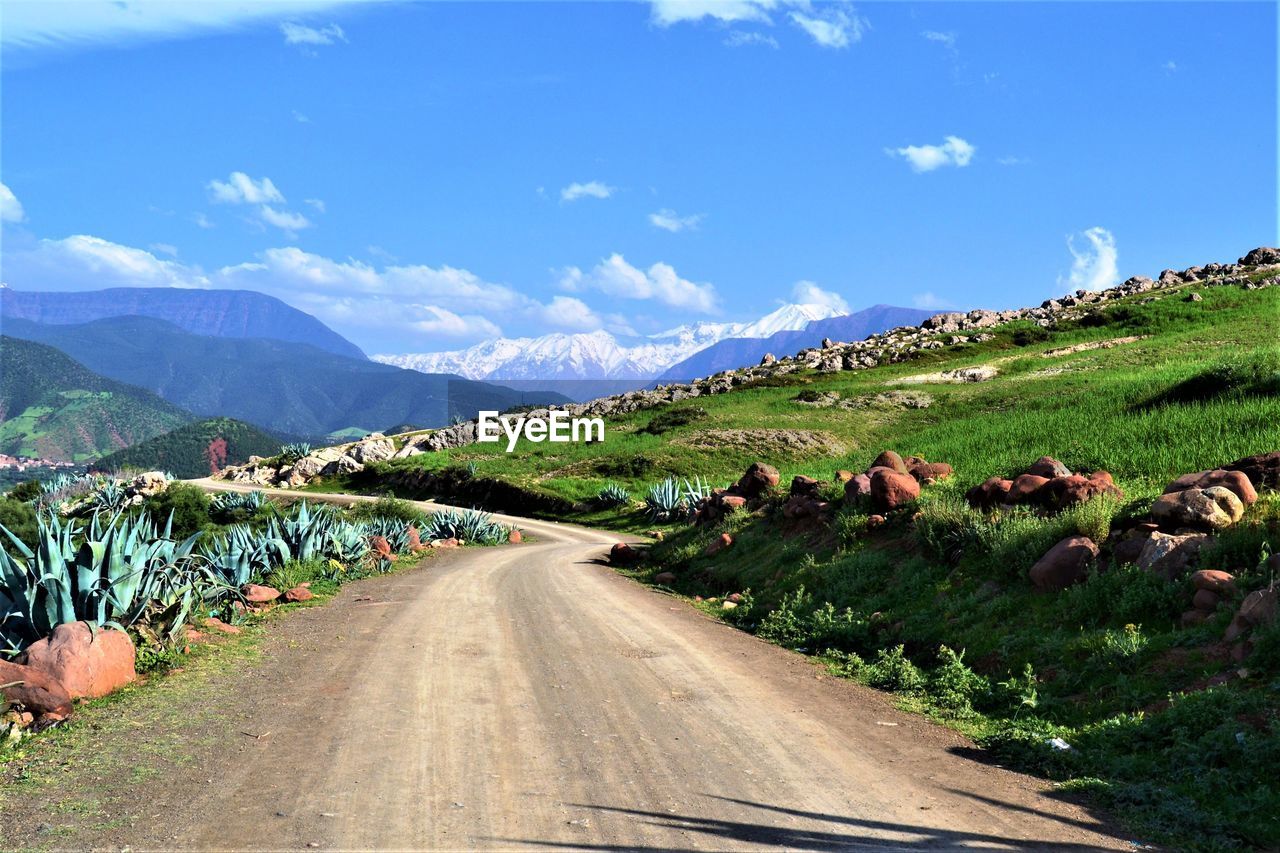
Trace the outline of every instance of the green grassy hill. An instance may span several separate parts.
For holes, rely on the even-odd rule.
[[[268,433],[250,424],[228,418],[216,418],[193,422],[108,455],[94,462],[94,468],[105,471],[114,471],[126,469],[163,470],[181,478],[207,477],[211,472],[211,462],[217,462],[219,468],[246,462],[251,455],[272,456],[278,453],[281,445],[293,439]]]
[[[584,507],[577,519],[629,531],[664,530],[636,576],[693,595],[704,610],[775,642],[816,655],[831,672],[895,692],[902,703],[967,732],[1000,763],[1043,774],[1111,809],[1141,839],[1184,849],[1280,848],[1280,791],[1274,784],[1280,749],[1280,618],[1254,630],[1248,647],[1223,637],[1244,596],[1274,583],[1277,566],[1266,555],[1280,552],[1280,493],[1266,489],[1240,522],[1211,538],[1191,566],[1233,573],[1236,589],[1202,622],[1184,620],[1196,591],[1186,574],[1171,580],[1118,559],[1118,538],[1147,518],[1153,499],[1181,474],[1217,468],[1244,456],[1280,450],[1280,290],[1192,284],[1126,297],[1045,329],[1025,321],[984,329],[991,339],[922,350],[903,363],[835,373],[803,372],[610,420],[601,445],[521,443],[511,455],[500,445],[476,445],[377,465],[378,487],[395,482],[404,494],[461,490],[468,484],[507,483],[525,491],[527,507]],[[1022,508],[983,513],[965,503],[965,490],[988,479],[1018,474],[1044,454],[1077,471],[1107,470],[1125,494],[1055,515]],[[669,475],[727,485],[756,459],[781,469],[780,495],[711,525],[655,524],[638,504],[648,487]],[[954,465],[953,477],[924,487],[920,499],[881,520],[842,496],[834,471],[863,471],[885,448]],[[1059,592],[1037,592],[1027,571],[1054,543],[1071,534],[1088,534],[1102,549],[1085,580]],[[782,512],[787,486],[795,474],[817,478],[833,512],[822,518],[790,519]],[[613,509],[590,509],[589,499],[610,481],[630,488],[632,502]],[[990,381],[950,384],[935,374],[978,365],[997,369]],[[724,533],[734,544],[711,556],[706,549]],[[720,601],[731,592],[741,598],[731,610]]]
[[[52,347],[6,336],[0,339],[0,453],[48,458],[58,461],[85,462],[175,428],[191,420],[191,414],[139,388],[101,377]]]

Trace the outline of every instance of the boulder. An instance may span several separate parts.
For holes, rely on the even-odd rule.
[[[851,504],[855,504],[859,501],[870,497],[871,491],[871,478],[865,474],[858,474],[846,482],[844,488],[845,502]]]
[[[611,549],[609,555],[610,562],[619,565],[631,565],[639,562],[642,556],[640,552],[625,543],[616,543]]]
[[[242,594],[245,601],[251,604],[263,604],[272,602],[278,599],[281,594],[277,589],[267,586],[252,584],[247,584],[242,589]]]
[[[908,473],[918,481],[923,482],[927,480],[934,481],[945,479],[951,476],[953,472],[952,466],[947,463],[939,462],[930,463],[914,457],[907,461]]]
[[[1204,533],[1168,534],[1156,531],[1152,534],[1145,544],[1137,560],[1137,565],[1141,568],[1160,575],[1170,580],[1180,577],[1186,573],[1209,537]]]
[[[302,586],[298,586],[284,592],[284,600],[293,603],[304,602],[314,598],[314,593],[308,588]]]
[[[875,508],[882,511],[889,511],[911,502],[918,498],[920,493],[920,485],[913,477],[884,467],[874,468],[870,480],[871,502]]]
[[[1161,495],[1154,503],[1151,510],[1151,518],[1165,528],[1173,530],[1184,528],[1209,531],[1221,530],[1240,520],[1244,512],[1244,505],[1234,492],[1223,486],[1212,486],[1206,489],[1190,488]]]
[[[874,468],[881,467],[888,468],[900,474],[907,474],[908,470],[904,461],[900,455],[894,451],[890,450],[885,450],[879,454],[868,469],[869,474]]]
[[[520,530],[512,527],[508,535],[508,542],[511,544],[521,544],[523,540],[522,534]]]
[[[760,462],[754,462],[748,468],[737,484],[736,489],[741,496],[750,499],[759,497],[770,489],[778,485],[780,478],[777,469],[770,465]]]
[[[821,488],[821,482],[811,477],[802,475],[798,475],[793,478],[789,492],[791,496],[816,496]]]
[[[384,536],[378,535],[374,535],[369,538],[369,549],[380,557],[387,558],[392,557],[392,549],[388,541]]]
[[[746,499],[737,495],[729,495],[727,494],[720,497],[718,501],[719,505],[727,514],[736,511],[745,507],[746,503]]]
[[[1238,260],[1241,265],[1252,266],[1258,266],[1275,264],[1280,263],[1280,249],[1269,247],[1260,247],[1252,250]]]
[[[1234,576],[1224,571],[1207,569],[1194,572],[1191,576],[1192,584],[1197,591],[1203,590],[1212,592],[1224,597],[1234,595],[1236,589]]]
[[[158,471],[150,471],[135,476],[126,488],[130,495],[140,495],[144,497],[149,497],[165,491],[168,485],[168,481],[164,472]]]
[[[1018,504],[1035,502],[1042,487],[1050,482],[1050,478],[1040,475],[1027,473],[1020,475],[1014,479],[1008,493],[1007,502]]]
[[[1049,509],[1058,510],[1082,503],[1103,494],[1109,494],[1119,497],[1124,494],[1114,484],[1108,472],[1099,471],[1087,477],[1078,474],[1052,478],[1037,492],[1037,502]]]
[[[981,484],[973,487],[966,492],[966,500],[974,507],[980,509],[990,509],[1008,502],[1009,494],[1013,484],[1012,481],[993,476]]]
[[[1246,596],[1239,609],[1238,615],[1241,620],[1253,628],[1269,624],[1275,620],[1277,614],[1280,591],[1275,588],[1268,588],[1255,591]]]
[[[136,680],[134,643],[126,632],[108,628],[93,628],[85,621],[59,624],[50,635],[29,646],[18,661],[32,669],[40,670],[61,685],[71,699],[101,697]]]
[[[677,578],[675,573],[668,571],[658,573],[654,578],[655,583],[663,585],[670,585],[676,582]]]
[[[1216,609],[1222,598],[1216,593],[1206,589],[1198,589],[1193,597],[1192,604],[1193,608],[1210,613],[1216,610]]]
[[[723,533],[707,545],[704,551],[704,555],[713,557],[733,545],[733,537],[728,533]]]
[[[65,688],[52,676],[42,670],[0,659],[0,684],[7,685],[0,693],[7,702],[22,706],[36,718],[52,721],[68,718],[73,712],[72,699]]]
[[[209,630],[214,630],[227,635],[237,635],[241,633],[241,628],[226,623],[216,617],[209,617],[204,620],[203,626]]]
[[[1029,576],[1034,585],[1039,589],[1045,591],[1055,591],[1064,589],[1087,578],[1089,565],[1098,557],[1098,547],[1091,539],[1081,536],[1071,536],[1056,544],[1039,560],[1030,569]]]
[[[363,464],[348,454],[344,454],[334,461],[327,463],[321,470],[321,475],[330,476],[355,473],[363,470]]]
[[[1230,471],[1238,471],[1243,472],[1257,491],[1266,488],[1275,489],[1280,489],[1280,451],[1273,452],[1246,457],[1222,467]]]
[[[292,484],[304,483],[319,475],[326,463],[313,455],[309,455],[295,461],[290,471],[289,479]]]
[[[852,471],[842,469],[836,471],[834,474],[834,478],[835,482],[843,484],[848,482],[856,476]]]
[[[393,442],[380,436],[362,441],[350,448],[349,454],[353,460],[362,465],[372,462],[387,460],[393,457],[395,453],[395,447]]]
[[[1046,479],[1070,476],[1072,472],[1067,467],[1057,460],[1049,456],[1042,456],[1027,469],[1026,473]]]
[[[1233,492],[1246,507],[1257,501],[1257,492],[1249,479],[1242,471],[1234,470],[1217,469],[1184,475],[1171,483],[1165,490],[1165,494],[1177,493],[1192,488],[1206,489],[1215,486],[1221,486]]]
[[[430,543],[430,547],[434,549],[445,549],[456,548],[460,546],[460,543],[458,539],[454,537],[444,539],[434,540]]]

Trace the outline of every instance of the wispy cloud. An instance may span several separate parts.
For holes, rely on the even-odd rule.
[[[178,250],[174,245],[165,243],[151,243],[148,247],[151,252],[158,254],[164,254],[174,258],[179,254]]]
[[[1174,60],[1168,60],[1160,67],[1168,74],[1172,74],[1178,70],[1178,66]]]
[[[953,307],[953,304],[939,297],[932,292],[927,291],[922,293],[917,294],[912,297],[912,303],[914,307],[925,310],[944,310]]]
[[[294,120],[299,123],[310,123],[311,119],[306,115],[295,109],[291,113]]]
[[[786,18],[820,46],[828,48],[844,48],[860,40],[869,25],[865,18],[858,16],[846,0],[816,3],[809,0],[650,0],[651,19],[654,24],[665,27],[684,22],[696,22],[708,19],[723,24],[747,24],[774,25],[773,13],[787,8]],[[723,41],[728,46],[764,45],[776,48],[779,44],[773,36],[752,31],[734,30]]]
[[[1105,289],[1119,282],[1117,245],[1113,233],[1102,227],[1097,226],[1067,237],[1067,246],[1073,258],[1072,268],[1066,277],[1059,277],[1058,284],[1070,290],[1082,289],[1092,291]],[[1082,237],[1086,245],[1077,246]]]
[[[304,200],[304,203],[311,207],[316,211],[320,213],[326,213],[326,204],[322,199],[314,198],[309,198]]]
[[[886,149],[887,154],[907,159],[913,170],[919,173],[928,172],[944,166],[965,167],[971,162],[977,148],[958,136],[947,136],[941,145],[908,146],[894,149]]]
[[[15,223],[23,221],[26,215],[22,205],[16,196],[6,184],[0,182],[0,222],[8,222]]]
[[[583,183],[575,182],[563,188],[560,192],[561,201],[569,202],[584,198],[591,198],[604,199],[608,198],[615,192],[616,188],[596,180]]]
[[[210,220],[207,215],[202,212],[197,212],[192,215],[191,219],[197,226],[203,229],[212,229],[216,227],[215,223]]]
[[[848,313],[850,309],[849,304],[840,294],[823,289],[814,282],[807,280],[801,280],[794,285],[792,291],[792,301],[799,304],[821,305],[843,313]]]
[[[697,214],[681,216],[673,210],[665,208],[657,212],[649,214],[648,219],[653,226],[674,233],[686,230],[696,229],[700,222],[705,218],[703,214]]]
[[[261,205],[256,212],[260,221],[268,225],[274,226],[291,235],[303,229],[310,227],[313,223],[301,214],[275,208],[268,205]]]
[[[340,26],[331,23],[323,27],[317,28],[293,22],[284,22],[279,26],[286,44],[293,45],[318,46],[330,45],[340,42],[347,42],[346,34]]]
[[[255,180],[242,171],[231,173],[226,181],[215,179],[206,184],[212,201],[222,204],[254,206],[256,222],[279,228],[291,235],[313,224],[303,215],[278,206],[286,204],[285,198],[268,176]],[[320,202],[319,210],[323,211],[323,202]],[[309,204],[320,200],[308,200]]]
[[[719,298],[713,285],[706,283],[696,283],[680,277],[671,265],[660,262],[653,264],[646,271],[629,264],[621,254],[615,253],[586,272],[576,267],[569,267],[562,272],[560,286],[570,292],[598,291],[612,296],[638,300],[653,300],[672,307],[689,309],[703,313],[715,313],[719,306]]]
[[[861,40],[867,25],[867,21],[841,6],[823,5],[810,7],[806,5],[806,11],[794,11],[789,14],[790,20],[808,34],[821,47],[841,49]]]
[[[954,50],[956,45],[957,35],[952,32],[925,31],[920,34],[926,40],[944,45],[948,49]]]
[[[780,45],[775,37],[758,32],[738,30],[731,30],[722,42],[727,46],[734,47],[762,46],[777,50]]]

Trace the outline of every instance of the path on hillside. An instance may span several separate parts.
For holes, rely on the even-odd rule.
[[[689,606],[617,575],[598,561],[617,537],[566,525],[517,519],[536,540],[518,546],[441,552],[423,568],[346,587],[333,603],[274,623],[265,659],[232,690],[248,734],[177,778],[150,780],[147,788],[184,790],[177,806],[110,834],[110,841],[145,847],[292,849],[554,848],[673,850],[780,847],[795,849],[1115,849],[1128,846],[1082,808],[1046,796],[1044,783],[966,758],[960,736],[893,708],[888,696],[827,676],[802,657],[708,619]]]

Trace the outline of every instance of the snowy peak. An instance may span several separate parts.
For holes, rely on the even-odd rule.
[[[648,337],[619,339],[604,330],[575,334],[555,333],[535,338],[494,339],[460,351],[372,356],[377,361],[429,373],[455,373],[470,379],[500,380],[555,379],[652,379],[673,365],[710,346],[729,338],[765,338],[778,332],[803,329],[808,323],[842,314],[826,306],[813,304],[788,304],[751,323],[700,323],[681,326]]]

